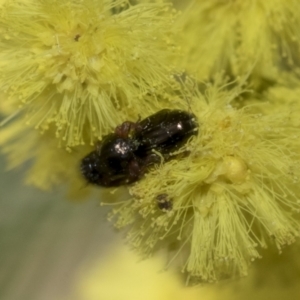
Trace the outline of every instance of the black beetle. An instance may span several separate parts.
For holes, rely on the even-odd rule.
[[[81,172],[88,182],[94,184],[107,187],[114,186],[118,186],[136,181],[139,176],[141,163],[134,153],[137,148],[137,144],[131,138],[121,138],[114,134],[111,134],[103,138],[102,142],[99,147],[84,158],[81,163]]]
[[[194,115],[182,110],[174,110],[164,109],[155,114],[152,115],[137,123],[133,138],[137,140],[139,144],[138,150],[142,153],[148,153],[153,149],[164,155],[177,150],[186,143],[189,138],[196,133],[197,125]]]
[[[164,211],[168,211],[172,210],[173,206],[172,199],[169,198],[168,194],[160,194],[156,196],[157,205],[160,210]]]
[[[135,123],[127,121],[116,127],[115,132],[104,137],[97,149],[86,156],[81,162],[81,172],[85,178],[89,183],[101,186],[108,187],[118,186],[132,183],[140,179],[145,173],[149,167],[155,163],[159,163],[161,158],[152,151],[154,150],[161,153],[166,161],[170,158],[170,153],[177,150],[186,143],[189,138],[197,133],[198,127],[194,115],[185,111],[164,109],[142,120]]]

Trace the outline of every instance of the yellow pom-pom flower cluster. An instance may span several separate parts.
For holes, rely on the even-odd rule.
[[[15,168],[27,163],[28,166],[24,182],[29,185],[32,185],[42,190],[48,191],[58,186],[67,186],[67,193],[74,199],[81,199],[88,196],[92,190],[85,188],[86,184],[78,171],[79,167],[79,162],[85,152],[90,150],[88,146],[82,146],[75,149],[77,150],[70,153],[63,148],[57,147],[57,141],[54,137],[53,128],[43,134],[27,126],[24,126],[24,121],[21,119],[13,122],[1,130],[0,141],[1,151],[7,156],[9,169]]]
[[[92,144],[106,134],[122,120],[138,116],[143,111],[151,112],[155,109],[158,98],[163,99],[163,90],[173,85],[171,58],[177,50],[171,38],[170,28],[173,22],[174,14],[169,5],[147,3],[131,6],[125,1],[96,0],[74,1],[42,0],[9,1],[1,8],[0,29],[0,87],[6,102],[14,104],[16,110],[20,105],[26,112],[27,122],[45,132],[51,124],[55,124],[55,132],[61,143],[69,147],[87,143]]]
[[[231,0],[227,1],[213,0],[193,0],[181,19],[182,46],[186,54],[181,61],[189,72],[195,72],[199,79],[207,79],[222,69],[232,76],[239,76],[245,72],[254,69],[251,75],[255,84],[259,87],[268,83],[281,81],[282,72],[290,72],[299,76],[300,72],[300,34],[299,30],[300,22],[299,16],[300,4],[298,0],[268,0],[264,1],[256,0]]]
[[[293,243],[299,234],[300,225],[297,221],[300,210],[299,192],[300,162],[299,150],[300,144],[299,127],[293,125],[290,121],[291,112],[287,111],[271,115],[253,112],[253,106],[236,109],[231,105],[238,96],[237,91],[218,91],[216,87],[209,87],[206,97],[198,93],[190,102],[199,124],[199,133],[188,146],[181,149],[182,153],[189,152],[187,156],[167,163],[153,170],[142,180],[130,188],[131,199],[114,208],[110,218],[117,217],[116,227],[132,226],[127,236],[136,248],[142,248],[146,254],[150,254],[157,248],[173,245],[177,252],[174,256],[181,257],[181,269],[187,273],[191,280],[216,281],[229,275],[246,276],[250,262],[260,257],[260,249],[273,243],[281,252],[282,246]]]
[[[300,165],[299,77],[300,73],[300,3],[295,0],[243,0],[192,0],[179,18],[169,2],[157,0],[67,0],[8,0],[0,2],[0,112],[5,120],[0,125],[0,146],[12,168],[31,159],[31,163],[25,182],[46,190],[61,184],[68,185],[72,197],[86,197],[93,189],[85,183],[79,169],[81,159],[94,148],[96,143],[124,121],[136,122],[165,108],[186,110],[194,114],[199,129],[182,148],[170,154],[171,158],[149,167],[137,182],[127,187],[130,194],[113,190],[111,194],[119,198],[113,201],[100,190],[102,202],[114,207],[110,215],[118,228],[127,228],[128,240],[147,256],[159,249],[166,249],[170,255],[170,261],[186,273],[189,281],[211,282],[234,276],[245,276],[252,261],[261,257],[263,248],[274,246],[280,253],[284,246],[293,243],[299,235],[300,189],[299,185]],[[220,74],[226,78],[219,81]]]

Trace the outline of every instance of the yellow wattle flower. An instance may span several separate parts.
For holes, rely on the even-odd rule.
[[[225,300],[250,300],[254,298],[260,300],[264,300],[272,297],[273,300],[292,299],[297,299],[300,289],[298,282],[299,266],[298,252],[300,248],[292,247],[288,249],[280,256],[271,251],[265,251],[267,258],[254,266],[251,271],[248,277],[240,280],[232,281],[227,281],[217,285],[200,285],[193,287],[188,287],[184,286],[177,273],[170,271],[166,272],[162,271],[164,258],[157,255],[149,260],[143,261],[123,246],[118,244],[113,246],[115,249],[103,255],[99,259],[88,264],[75,283],[70,299],[71,300],[79,296],[79,299],[90,300],[96,300],[103,299],[110,300],[117,299],[124,300],[128,299],[133,300],[139,300],[142,298],[146,300],[182,300],[186,299],[193,300],[216,300],[220,299]]]
[[[71,185],[71,194],[89,193],[90,189],[80,189],[85,185],[79,170],[80,159],[92,148],[84,144],[92,144],[125,120],[136,121],[139,114],[142,118],[170,104],[175,108],[190,107],[199,122],[199,135],[182,148],[177,158],[154,168],[140,181],[129,187],[131,198],[121,204],[116,202],[111,217],[117,217],[116,227],[131,226],[128,237],[134,246],[149,255],[158,248],[168,248],[173,261],[181,267],[191,281],[214,281],[232,276],[246,276],[251,262],[261,256],[261,248],[273,245],[280,251],[283,246],[294,242],[299,233],[299,129],[297,91],[286,87],[275,86],[240,109],[235,108],[241,90],[228,91],[211,87],[203,95],[188,88],[180,92],[174,80],[175,69],[172,64],[177,51],[171,35],[174,14],[168,5],[148,3],[129,5],[127,1],[91,0],[80,1],[36,0],[10,0],[0,10],[0,63],[1,111],[6,114],[17,114],[19,119],[1,129],[0,144],[13,167],[32,158],[32,167],[28,172],[27,182],[45,190],[62,183]],[[279,81],[281,72],[299,73],[298,49],[299,45],[298,20],[299,4],[295,1],[264,1],[198,1],[194,2],[192,17],[184,24],[186,41],[183,45],[186,54],[182,66],[190,72],[196,72],[199,79],[212,77],[216,70],[224,69],[227,74],[236,76],[254,67],[252,78],[259,87],[266,82]],[[76,148],[71,154],[56,145],[55,134],[61,144]],[[184,104],[178,102],[181,93],[187,92]],[[23,114],[32,127],[25,128]],[[166,208],[160,208],[160,201],[164,201]],[[31,128],[39,128],[43,135]],[[255,19],[254,27],[248,26]]]
[[[169,4],[144,3],[131,6],[128,1],[94,0],[77,1],[41,0],[16,0],[7,2],[0,8],[0,86],[4,101],[12,106],[25,112],[28,123],[42,131],[54,126],[56,135],[61,143],[69,147],[88,143],[93,144],[95,140],[100,139],[122,121],[138,117],[145,112],[150,113],[157,110],[157,103],[168,97],[166,91],[174,82],[172,77],[173,71],[171,60],[177,49],[172,40],[171,28],[175,14]]]
[[[58,147],[56,139],[53,138],[53,128],[43,134],[25,125],[22,118],[8,124],[1,131],[0,140],[1,152],[7,157],[7,169],[15,168],[27,163],[28,165],[24,180],[25,184],[34,186],[42,190],[50,190],[56,187],[65,186],[68,193],[72,199],[78,199],[87,198],[91,192],[90,188],[86,187],[86,183],[81,176],[79,167],[81,159],[90,148],[86,146],[77,147],[75,151],[69,152],[63,147]]]
[[[250,263],[261,256],[261,249],[269,246],[276,247],[280,253],[284,246],[293,243],[299,235],[299,221],[300,203],[299,198],[300,158],[299,124],[295,124],[290,117],[294,111],[287,107],[276,113],[254,113],[254,105],[249,105],[237,110],[233,105],[242,92],[236,89],[229,91],[211,86],[204,95],[198,93],[189,95],[190,104],[199,124],[199,133],[187,146],[180,150],[183,156],[165,163],[153,169],[141,180],[129,188],[132,198],[115,206],[109,218],[116,218],[116,227],[121,228],[129,225],[128,239],[135,247],[147,255],[160,248],[170,248],[171,261],[175,261],[188,276],[188,280],[210,282],[234,276],[247,276]],[[159,203],[162,197],[167,204],[165,209],[161,209]],[[260,102],[259,107],[270,106]],[[300,111],[299,105],[296,114]]]
[[[196,73],[199,79],[205,79],[209,78],[219,71],[225,71],[228,75],[237,77],[253,69],[251,77],[257,87],[274,82],[280,82],[283,72],[290,72],[295,75],[300,75],[300,35],[299,31],[300,23],[300,3],[296,0],[230,0],[226,1],[214,0],[192,0],[191,4],[183,13],[180,24],[181,45],[185,54],[180,61],[188,72]]]
[[[113,250],[102,258],[95,262],[84,272],[81,275],[76,283],[74,291],[75,298],[79,296],[79,299],[90,300],[97,300],[102,299],[111,300],[115,299],[122,300],[141,300],[184,300],[182,299],[197,300],[201,295],[201,299],[210,300],[214,299],[214,293],[208,289],[201,290],[189,288],[183,285],[177,273],[173,272],[163,272],[163,258],[159,256],[142,262],[140,258],[124,246],[117,244]]]

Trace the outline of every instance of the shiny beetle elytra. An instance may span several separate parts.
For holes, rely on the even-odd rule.
[[[164,109],[142,120],[135,123],[127,121],[116,127],[115,132],[104,137],[101,143],[97,146],[96,150],[87,155],[81,162],[81,173],[89,183],[101,186],[108,187],[119,186],[132,183],[140,179],[145,173],[151,165],[160,162],[161,158],[152,151],[154,150],[160,153],[166,161],[170,159],[170,154],[184,145],[191,136],[197,134],[198,130],[198,126],[194,115],[186,111],[178,110]]]
[[[138,151],[145,152],[147,153],[153,149],[163,154],[166,154],[177,150],[186,143],[186,142],[192,135],[196,133],[197,127],[194,115],[182,110],[174,110],[164,109],[155,114],[152,115],[139,122],[134,133],[133,138],[137,140],[139,144]]]

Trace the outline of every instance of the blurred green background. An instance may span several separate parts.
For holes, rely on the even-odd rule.
[[[105,255],[114,239],[118,237],[112,228],[111,224],[106,221],[107,208],[99,206],[99,201],[95,199],[80,203],[68,201],[65,197],[63,189],[48,193],[22,185],[22,178],[27,167],[6,172],[4,158],[0,156],[0,286],[0,300],[54,300],[67,299],[72,292],[76,279],[85,269],[90,267],[95,259]]]

